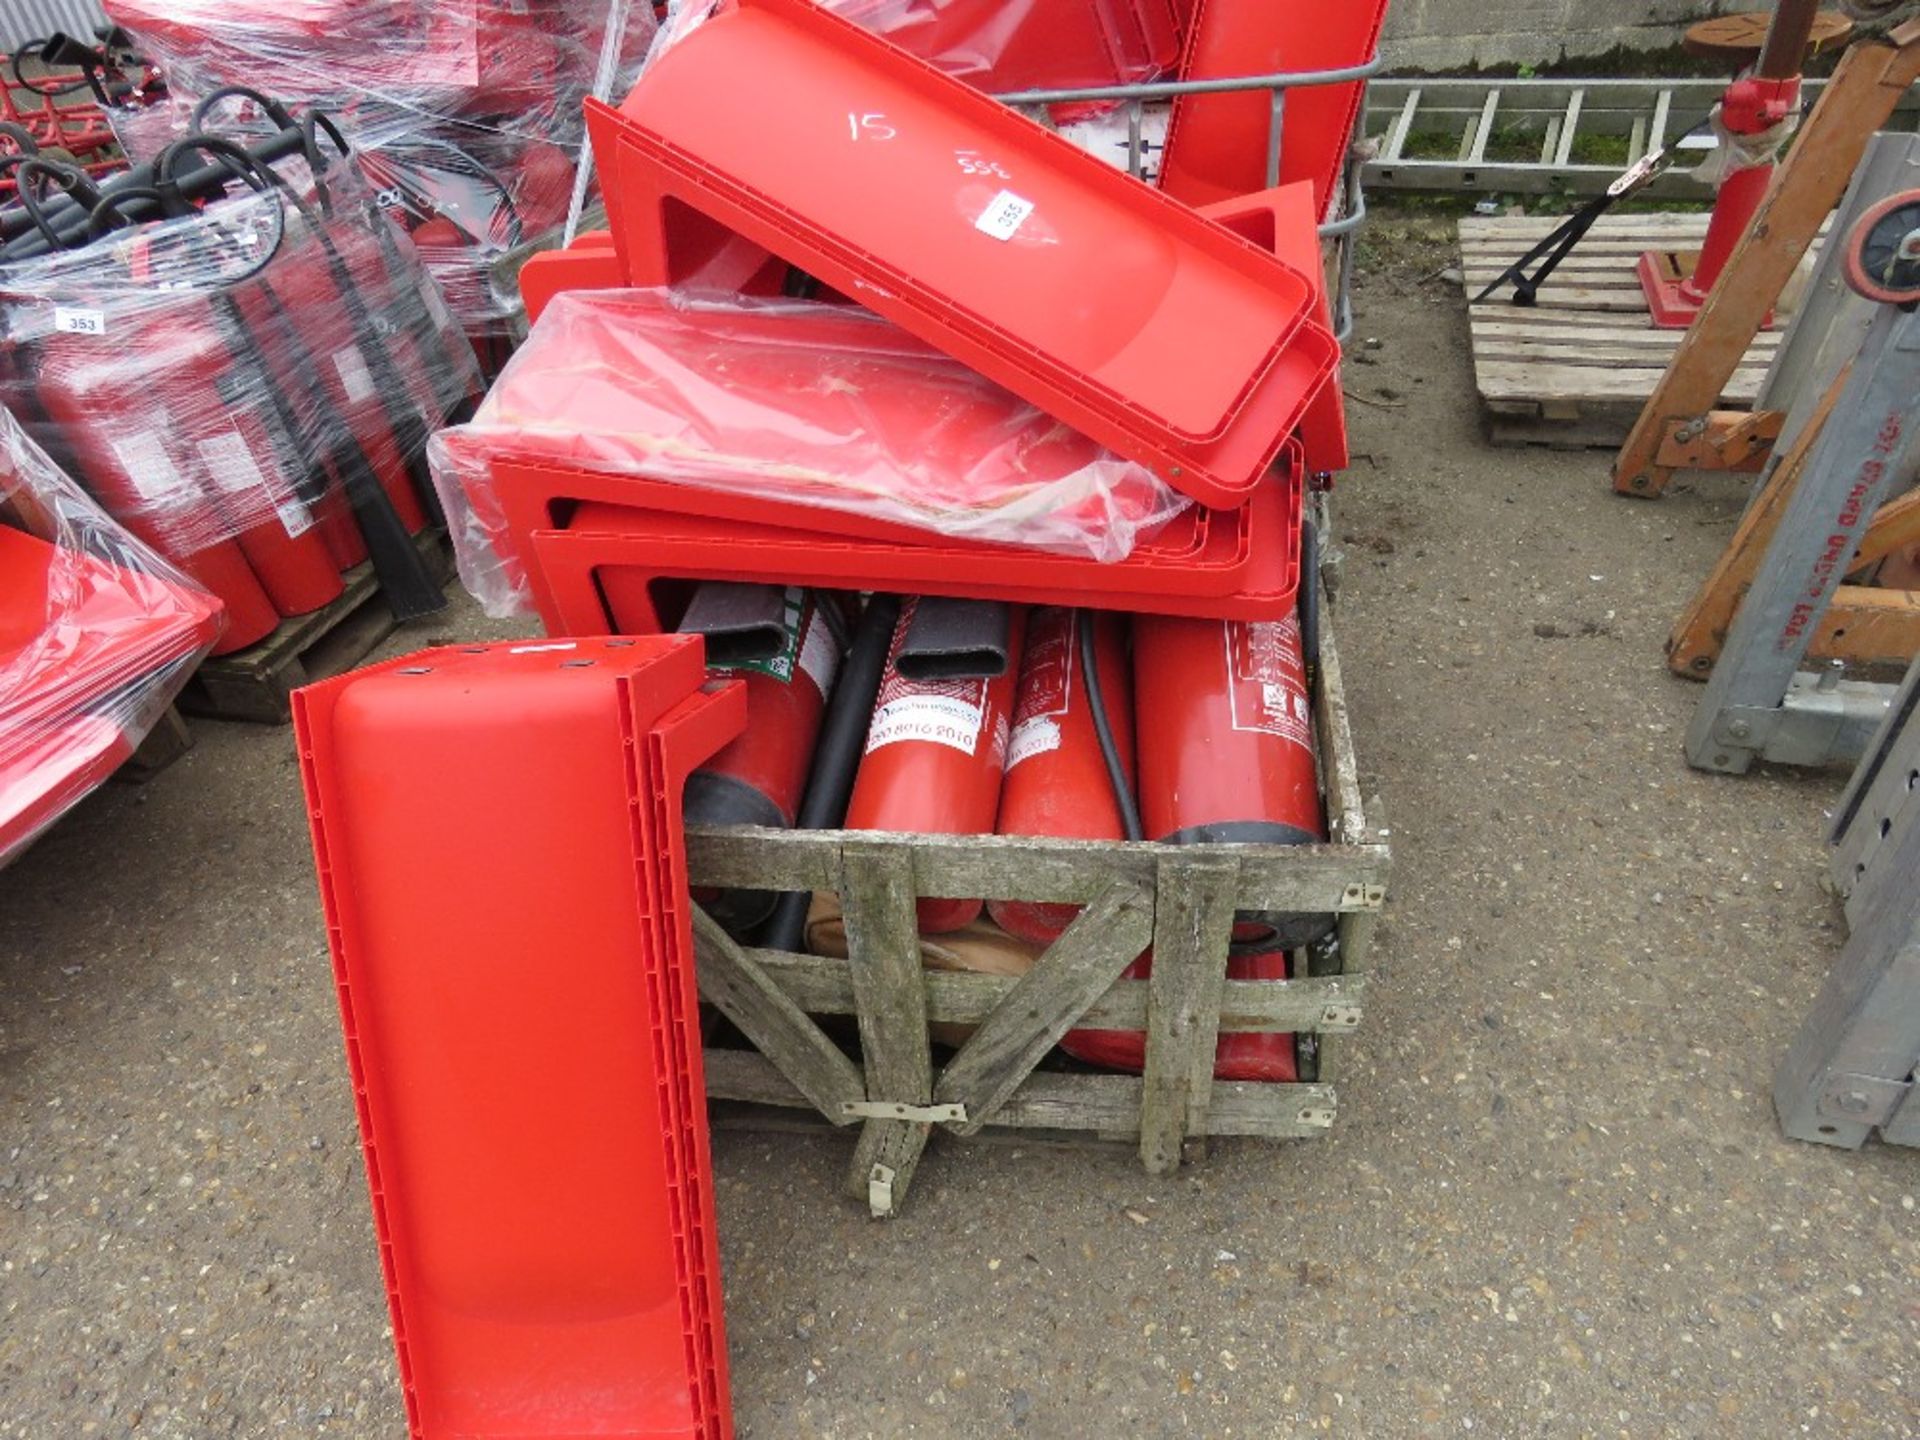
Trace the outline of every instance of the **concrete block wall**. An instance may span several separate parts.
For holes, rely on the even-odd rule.
[[[1396,68],[1437,69],[1496,64],[1540,64],[1604,52],[1618,46],[1653,49],[1676,44],[1688,23],[1727,10],[1768,8],[1761,0],[1740,0],[1733,4],[1716,4],[1709,0],[1391,0],[1383,47],[1388,66]]]

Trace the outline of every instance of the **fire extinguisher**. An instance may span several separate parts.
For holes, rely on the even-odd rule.
[[[843,623],[835,605],[802,588],[711,584],[700,587],[679,630],[707,636],[709,674],[744,681],[748,707],[748,728],[687,779],[684,812],[689,823],[793,827],[814,756],[822,718],[840,663],[844,644]],[[740,934],[765,922],[777,900],[775,891],[739,890],[695,895],[728,931]],[[763,599],[771,602],[770,626],[749,614],[742,623],[742,604],[765,614]],[[770,630],[772,644],[754,643],[752,633]]]
[[[1000,803],[997,833],[1091,840],[1139,839],[1132,795],[1135,774],[1132,689],[1123,615],[1050,606],[1034,610],[1029,616]],[[1068,904],[995,900],[986,906],[993,920],[1011,935],[1035,944],[1048,944],[1067,928],[1082,907]]]
[[[846,820],[847,829],[954,835],[992,833],[996,821],[1024,623],[1024,612],[982,602],[945,602],[937,606],[919,598],[904,605],[878,693]],[[934,897],[919,900],[918,921],[922,933],[941,934],[962,928],[978,917],[984,906],[980,898]],[[969,632],[919,653],[907,650],[917,620],[936,611]],[[911,663],[917,655],[996,655],[999,668],[965,661],[957,666]]]
[[[1317,843],[1325,838],[1311,711],[1298,616],[1272,621],[1219,621],[1139,615],[1134,623],[1136,719],[1141,820],[1146,837],[1169,843],[1254,843],[1270,845]],[[1332,915],[1242,913],[1235,930],[1236,947],[1246,950],[1286,949],[1313,943],[1332,930]]]

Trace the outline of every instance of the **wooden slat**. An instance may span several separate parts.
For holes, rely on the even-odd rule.
[[[1090,902],[953,1057],[934,1088],[937,1101],[965,1105],[968,1119],[950,1126],[959,1133],[973,1133],[1010,1096],[1043,1057],[1148,946],[1152,936],[1154,903],[1150,892],[1126,880],[1115,880]]]
[[[1643,401],[1665,371],[1656,367],[1583,366],[1572,364],[1543,364],[1494,361],[1475,365],[1481,394],[1487,398],[1541,398],[1597,402]],[[1734,371],[1716,403],[1737,407],[1751,405],[1765,376],[1764,365]]]
[[[867,841],[849,841],[842,849],[843,878],[841,893],[851,975],[869,1100],[924,1106],[932,1097],[933,1078],[913,876],[910,858],[898,848]],[[867,1201],[876,1217],[895,1215],[911,1182],[932,1130],[929,1122],[870,1118],[864,1127],[848,1173],[847,1188],[854,1198]]]
[[[770,1057],[817,1109],[836,1125],[850,1123],[843,1106],[864,1098],[866,1090],[859,1071],[751,954],[742,951],[704,910],[694,905],[692,912],[698,983],[701,997],[721,1011],[761,1052]]]
[[[1282,981],[1226,981],[1220,995],[1220,1031],[1232,1033],[1292,1033],[1350,1029],[1365,1005],[1365,981],[1336,977]],[[788,1001],[809,1015],[851,1015],[857,1010],[848,960],[757,949],[741,951]],[[927,970],[924,976],[927,1016],[933,1023],[976,1026],[986,1019],[1019,981],[1013,976]],[[1140,1032],[1147,1028],[1149,981],[1121,979],[1095,1000],[1077,1023],[1082,1027]]]
[[[993,1127],[1073,1130],[1130,1139],[1139,1133],[1143,1082],[1138,1076],[1038,1074],[1030,1075],[986,1122]],[[1305,1138],[1324,1135],[1337,1104],[1336,1091],[1328,1085],[1239,1082],[1217,1082],[1202,1133],[1211,1136],[1246,1136],[1272,1139]],[[703,1055],[709,1097],[790,1108],[806,1107],[808,1103],[782,1074],[763,1057],[750,1051],[709,1049]]]
[[[1886,503],[1877,511],[1863,535],[1853,563],[1856,572],[1896,551],[1920,544],[1920,490],[1913,490]]]
[[[1197,855],[1184,861],[1163,863],[1156,905],[1141,1118],[1141,1157],[1149,1174],[1168,1174],[1180,1166],[1184,1138],[1205,1120],[1215,1061],[1220,995],[1226,973],[1222,960],[1231,942],[1235,911],[1232,868],[1214,858]]]
[[[762,830],[751,827],[688,827],[689,875],[694,886],[809,891],[834,889],[840,881],[842,846],[854,841],[897,848],[912,864],[916,893],[1082,904],[1117,877],[1151,890],[1162,857],[1187,853],[1182,847],[1141,842],[1117,848],[1108,843],[1029,837],[898,835],[871,832]],[[1387,847],[1322,845],[1285,847],[1217,846],[1240,864],[1239,906],[1249,909],[1320,913],[1369,908],[1367,885],[1384,885],[1388,864]]]

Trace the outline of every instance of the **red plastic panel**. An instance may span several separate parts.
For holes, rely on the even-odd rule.
[[[1308,279],[1008,109],[802,0],[724,0],[711,17],[657,57],[621,110],[589,106],[612,230],[629,284],[672,284],[741,235],[889,318],[1204,503],[1242,504],[1334,364],[1334,343],[1310,312],[1313,289]]]
[[[997,547],[882,543],[774,526],[610,505],[582,505],[568,529],[532,532],[528,576],[536,606],[550,634],[599,634],[609,627],[608,599],[616,590],[626,602],[625,614],[645,617],[650,587],[663,580],[724,580],[965,597],[1206,617],[1277,618],[1290,613],[1298,578],[1300,478],[1292,467],[1240,512],[1202,512],[1175,522],[1199,548],[1179,560],[1149,553],[1112,565]]]
[[[144,699],[139,688],[167,666],[181,664],[211,644],[219,629],[220,606],[211,597],[77,550],[62,548],[0,523],[0,824],[0,857],[6,857],[114,771],[134,750],[121,725],[134,723]]]
[[[294,710],[322,892],[412,1435],[422,1440],[480,1437],[729,1437],[731,1432],[697,1019],[678,809],[685,774],[742,729],[745,703],[739,686],[704,693],[703,646],[695,636],[462,647],[429,651],[298,692]]]
[[[1247,3],[1243,0],[1199,0],[1180,70],[1182,80],[1221,79],[1294,71],[1335,69],[1363,64],[1375,54],[1388,0],[1357,0],[1344,4]],[[1267,91],[1185,95],[1175,101],[1159,174],[1164,192],[1195,206],[1249,194],[1265,186],[1271,106]],[[1285,100],[1280,180],[1312,182],[1317,216],[1326,216],[1350,144],[1365,84],[1358,82],[1290,89]]]
[[[1275,255],[1315,282],[1318,315],[1331,332],[1336,328],[1325,283],[1325,273],[1312,186],[1306,182],[1296,182],[1201,208],[1201,214]],[[1350,462],[1343,397],[1337,365],[1328,384],[1322,388],[1300,420],[1299,431],[1307,470],[1311,475],[1345,470]]]
[[[988,92],[1108,86],[1152,80],[1179,58],[1178,30],[1166,0],[940,0],[830,0],[827,8],[939,69]]]

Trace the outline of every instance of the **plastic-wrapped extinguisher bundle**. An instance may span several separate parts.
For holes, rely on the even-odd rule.
[[[221,603],[111,520],[30,440],[11,416],[0,410],[0,866],[8,862],[44,828],[106,778],[138,745],[221,632]]]
[[[500,254],[552,231],[566,219],[583,131],[582,102],[594,86],[613,8],[606,0],[112,0],[107,8],[164,71],[176,102],[165,112],[149,112],[124,139],[137,155],[149,154],[184,124],[206,120],[205,106],[225,86],[242,84],[335,114],[356,145],[386,209],[411,232],[469,335],[495,335],[518,308],[517,297],[497,292],[490,272]],[[630,74],[655,30],[652,6],[637,3],[611,55]]]
[[[0,296],[0,399],[116,519],[228,604],[227,650],[256,642],[288,617],[320,608],[342,593],[342,574],[372,557],[397,611],[420,612],[443,604],[406,536],[428,524],[431,495],[416,483],[428,434],[479,393],[476,360],[405,236],[380,214],[364,181],[348,164],[324,164],[317,185],[304,158],[281,159],[281,174],[233,141],[204,137],[179,143],[148,168],[95,193],[62,169],[21,166],[22,182],[41,197],[21,224],[18,209],[0,212]],[[175,218],[135,224],[161,185],[208,173],[237,194]],[[77,189],[83,200],[58,206],[52,185]]]
[[[429,453],[467,585],[495,615],[525,607],[525,579],[492,488],[495,463],[508,459],[540,461],[613,476],[628,475],[855,513],[949,536],[1119,560],[1188,503],[1145,468],[1119,458],[963,365],[870,313],[844,304],[652,290],[569,292],[555,298],[469,423],[435,436]]]

